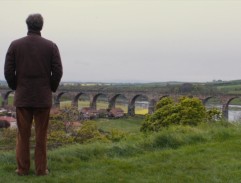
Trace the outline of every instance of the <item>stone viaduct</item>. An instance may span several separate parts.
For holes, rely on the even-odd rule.
[[[204,95],[200,94],[200,95],[166,94],[154,91],[123,91],[119,92],[115,91],[95,90],[59,90],[53,94],[53,107],[60,107],[61,98],[66,95],[70,97],[72,102],[72,106],[78,106],[78,101],[82,95],[87,95],[89,99],[90,103],[89,107],[96,109],[97,99],[101,96],[106,97],[108,102],[108,109],[114,108],[116,103],[116,99],[119,97],[125,98],[128,104],[128,115],[135,115],[135,103],[137,99],[141,97],[145,99],[149,103],[148,108],[148,113],[152,114],[155,110],[155,105],[161,98],[166,97],[170,97],[176,100],[182,96],[194,97],[198,98],[202,101],[204,105],[212,98],[216,98],[220,101],[220,105],[222,105],[222,113],[224,117],[228,119],[228,111],[229,105],[232,100],[237,98],[241,98],[241,95],[230,95],[218,94],[214,96],[210,95]],[[8,105],[8,98],[10,93],[14,93],[15,92],[7,89],[1,89],[0,92],[2,100],[1,106],[4,107]]]

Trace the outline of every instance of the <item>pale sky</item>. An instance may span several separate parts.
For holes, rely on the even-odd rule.
[[[27,31],[25,20],[30,13],[41,13],[45,20],[42,36],[55,42],[58,46],[61,54],[64,72],[62,81],[101,82],[151,82],[174,81],[199,82],[217,80],[232,80],[241,79],[241,0],[142,0],[38,0],[0,0],[0,79],[4,79],[3,69],[6,51],[12,41],[26,35]]]

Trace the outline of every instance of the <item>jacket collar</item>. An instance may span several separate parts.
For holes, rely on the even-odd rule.
[[[41,32],[39,31],[32,30],[28,30],[27,36],[28,35],[36,35],[41,36]]]

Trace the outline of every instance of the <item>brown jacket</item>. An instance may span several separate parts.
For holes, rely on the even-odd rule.
[[[17,107],[51,107],[52,103],[52,92],[56,91],[62,76],[62,65],[60,56],[58,48],[54,43],[46,39],[42,38],[40,32],[33,31],[29,31],[27,36],[12,42],[7,52],[5,61],[4,72],[5,77],[10,88],[15,91],[14,104]]]

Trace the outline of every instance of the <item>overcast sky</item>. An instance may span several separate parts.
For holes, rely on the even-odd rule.
[[[4,79],[3,69],[6,51],[12,41],[26,35],[27,31],[25,21],[26,17],[32,13],[41,13],[45,20],[42,36],[55,42],[58,46],[61,54],[64,70],[63,81],[76,81],[87,82],[91,81],[106,82],[137,82],[180,81],[194,81],[231,80],[241,79],[241,1],[237,0],[144,0],[43,0],[31,0],[27,1],[21,0],[0,0],[0,79]]]

